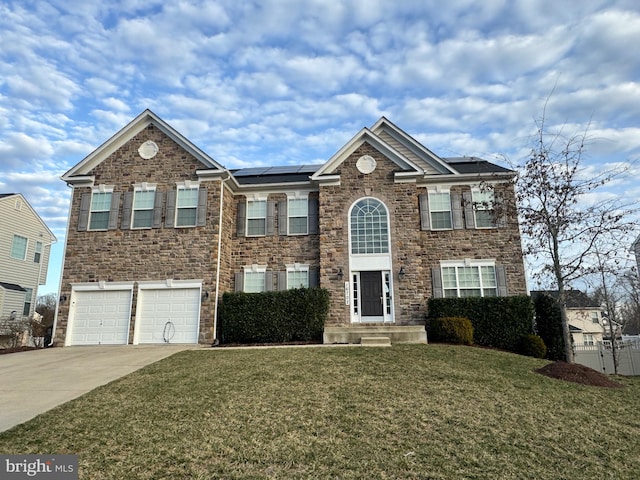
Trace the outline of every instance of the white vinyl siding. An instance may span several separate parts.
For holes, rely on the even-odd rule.
[[[14,235],[13,238],[11,252],[11,257],[15,259],[22,260],[26,260],[26,255],[28,243],[28,238],[18,235]]]
[[[198,198],[199,187],[194,187],[192,188],[178,188],[177,192],[176,211],[176,216],[175,227],[195,227],[197,222]]]
[[[247,221],[247,229],[246,227],[247,236],[266,236],[267,204],[267,200],[247,200],[247,207],[246,211]]]

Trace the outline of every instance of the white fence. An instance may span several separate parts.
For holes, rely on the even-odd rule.
[[[602,373],[611,374],[615,373],[613,354],[613,349],[610,342],[599,342],[594,345],[574,345],[575,362],[589,367]],[[617,342],[615,351],[618,359],[618,374],[631,376],[636,375],[640,375],[640,343],[636,342]]]

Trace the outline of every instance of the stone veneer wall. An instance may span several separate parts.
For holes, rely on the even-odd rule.
[[[394,183],[394,174],[399,168],[374,148],[365,143],[346,159],[335,173],[340,173],[342,183],[338,186],[320,186],[320,246],[321,284],[331,292],[332,301],[327,325],[350,325],[350,307],[344,303],[344,282],[349,280],[348,212],[352,204],[362,197],[374,197],[383,202],[389,210],[394,292],[395,325],[415,325],[424,324],[428,297],[432,296],[431,267],[439,267],[441,260],[484,259],[495,259],[496,263],[506,266],[509,295],[526,294],[526,289],[519,230],[516,224],[510,224],[505,228],[480,230],[420,231],[419,194],[426,193],[426,187],[420,187],[413,183]],[[363,155],[369,155],[375,158],[378,167],[370,174],[366,175],[358,172],[355,163]],[[403,265],[407,274],[403,280],[398,279],[398,271]],[[338,281],[337,274],[340,267],[345,275],[343,281]],[[471,187],[453,187],[452,191],[467,189]],[[514,194],[506,192],[507,197],[512,200]]]
[[[273,235],[253,237],[238,237],[236,225],[237,208],[238,202],[245,202],[247,198],[243,195],[236,196],[233,203],[233,223],[230,230],[233,234],[230,240],[232,244],[231,250],[229,278],[233,279],[236,272],[243,271],[243,267],[254,265],[266,265],[268,270],[272,270],[274,275],[274,288],[277,284],[276,271],[286,271],[286,265],[295,263],[308,264],[312,267],[319,267],[319,234],[297,235],[279,235],[280,227],[278,220],[278,202],[287,198],[285,193],[271,193],[268,197],[269,202],[273,199],[276,203],[275,210],[275,226]],[[317,192],[310,192],[309,198],[317,197]],[[286,225],[282,226],[286,230]],[[234,284],[232,289],[236,289]]]
[[[202,300],[200,316],[200,342],[209,342],[212,338],[212,330],[217,254],[217,240],[220,187],[220,181],[201,182],[201,187],[208,188],[207,217],[206,226],[189,228],[165,228],[163,214],[163,225],[160,229],[123,230],[119,228],[122,215],[122,197],[120,203],[118,229],[106,231],[77,231],[80,202],[83,193],[91,192],[90,187],[74,188],[72,197],[70,221],[61,291],[61,296],[66,296],[67,301],[60,305],[55,339],[56,343],[63,343],[68,317],[71,294],[71,283],[96,282],[186,280],[203,279],[202,290],[209,293],[209,297]],[[166,205],[166,192],[176,189],[176,182],[187,180],[198,180],[196,170],[205,167],[154,126],[149,126],[99,164],[90,174],[95,176],[95,185],[113,185],[115,192],[133,191],[134,183],[146,182],[157,184],[157,190],[165,193],[164,200]],[[153,140],[159,147],[159,152],[153,159],[143,160],[137,152],[140,145],[147,140]],[[134,285],[129,340],[132,343],[137,299],[137,289]]]

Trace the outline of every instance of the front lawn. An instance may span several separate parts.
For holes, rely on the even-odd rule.
[[[0,435],[0,453],[72,453],[80,455],[80,479],[146,479],[347,478],[526,479],[636,478],[640,469],[640,379],[621,378],[627,388],[615,389],[582,386],[544,377],[532,371],[547,362],[486,349],[437,345],[415,345],[386,348],[270,348],[249,350],[207,349],[180,353],[96,390]]]

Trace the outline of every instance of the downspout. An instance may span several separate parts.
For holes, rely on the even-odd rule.
[[[62,264],[60,272],[58,292],[56,302],[56,307],[52,329],[51,340],[49,344],[45,347],[49,347],[53,346],[55,335],[58,317],[60,299],[62,291],[62,284],[66,258],[67,245],[69,234],[71,215],[74,191],[74,187],[67,184],[67,187],[71,187],[71,197],[69,201],[69,206],[67,224],[62,259]],[[70,303],[70,298],[68,300]],[[51,256],[51,249],[50,254]]]
[[[218,238],[218,244],[216,276],[216,282],[214,304],[213,338],[212,346],[218,345],[219,341],[217,337],[218,305],[219,299],[219,292],[221,257],[222,237],[223,215],[223,197],[225,185],[225,181],[230,178],[230,174],[225,178],[221,178],[220,193],[220,198]]]

